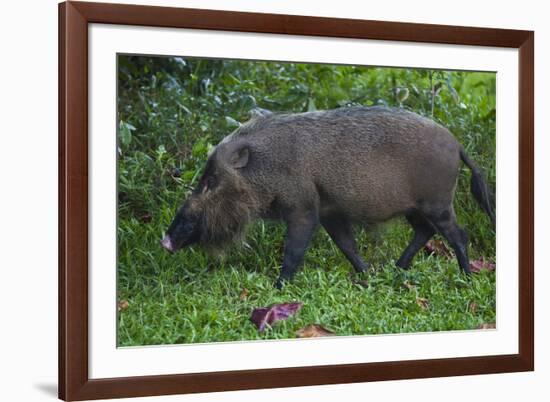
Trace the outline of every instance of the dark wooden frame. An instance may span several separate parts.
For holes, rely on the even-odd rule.
[[[75,400],[282,387],[449,376],[526,371],[534,371],[534,274],[533,270],[534,212],[534,32],[527,31],[341,19],[144,6],[75,2],[59,4],[59,398],[66,400]],[[302,35],[506,47],[519,49],[519,262],[519,353],[512,355],[301,367],[206,373],[99,379],[88,379],[88,86],[88,23],[100,23]]]

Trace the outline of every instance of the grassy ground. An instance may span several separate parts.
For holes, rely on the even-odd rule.
[[[490,182],[494,184],[494,74],[450,73],[408,70],[192,60],[124,57],[119,58],[119,167],[118,298],[128,302],[119,313],[118,344],[122,346],[290,338],[295,337],[295,331],[309,324],[318,323],[340,335],[354,335],[472,329],[483,323],[494,322],[496,317],[495,273],[478,273],[469,280],[460,273],[455,259],[419,252],[410,271],[399,270],[393,266],[412,234],[407,224],[399,220],[386,224],[372,232],[357,231],[362,256],[371,264],[371,271],[358,277],[351,274],[352,268],[324,231],[319,231],[295,280],[279,291],[273,287],[281,263],[284,229],[279,223],[259,222],[251,227],[245,246],[235,247],[222,257],[209,256],[199,248],[190,248],[172,256],[160,248],[159,241],[173,217],[176,208],[196,182],[202,171],[209,147],[231,131],[237,121],[244,121],[250,107],[259,106],[276,110],[299,111],[363,104],[382,104],[405,107],[434,118],[451,129],[477,163],[487,171]],[[469,195],[469,173],[465,168],[460,177],[455,206],[460,222],[469,231],[471,260],[482,256],[495,260],[495,236],[488,221]],[[260,334],[249,318],[253,308],[300,300],[304,305],[297,315]],[[362,280],[368,280],[369,286],[364,288]]]

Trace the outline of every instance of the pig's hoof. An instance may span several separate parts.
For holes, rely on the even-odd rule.
[[[278,278],[274,285],[276,289],[281,290],[283,286],[283,279],[279,278]]]
[[[397,268],[407,271],[408,270],[411,268],[411,264],[400,260],[398,260],[395,265],[396,265]]]
[[[358,267],[355,268],[356,273],[361,274],[359,273],[364,273],[368,272],[369,266],[369,264],[365,263],[362,266]]]

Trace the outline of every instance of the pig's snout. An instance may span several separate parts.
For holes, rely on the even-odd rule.
[[[163,247],[167,250],[171,252],[174,252],[174,246],[172,241],[169,235],[166,235],[160,242]]]

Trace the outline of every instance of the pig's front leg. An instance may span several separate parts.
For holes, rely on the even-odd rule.
[[[284,256],[282,267],[280,275],[275,284],[278,289],[282,289],[283,282],[292,279],[302,261],[318,222],[318,218],[316,212],[304,212],[299,214],[295,213],[291,215],[286,219],[287,225],[287,231],[285,243]]]

